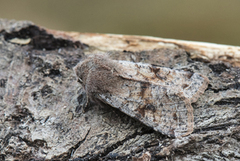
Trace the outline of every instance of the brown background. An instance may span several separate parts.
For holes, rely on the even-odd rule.
[[[19,20],[29,20],[39,25],[58,30],[86,32],[111,33],[120,34],[143,35],[177,39],[200,41],[234,45],[239,45],[240,30],[240,8],[240,1],[236,0],[193,0],[195,1],[185,0],[178,1],[170,0],[153,0],[149,1],[137,0],[123,0],[119,1],[115,0],[90,0],[73,0],[69,1],[61,0],[43,0],[39,1],[25,0],[19,1],[15,0],[0,0],[0,18],[14,19]]]

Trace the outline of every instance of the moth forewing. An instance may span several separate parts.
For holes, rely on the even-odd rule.
[[[128,62],[129,61],[122,61],[112,60],[103,55],[93,55],[88,57],[75,68],[76,73],[81,79],[90,98],[99,100],[113,107],[118,109],[128,115],[137,119],[148,126],[152,127],[155,130],[169,136],[179,137],[188,135],[192,133],[194,126],[193,108],[192,108],[191,103],[197,101],[197,100],[207,87],[208,83],[208,79],[200,74],[163,67],[158,67],[148,64]]]

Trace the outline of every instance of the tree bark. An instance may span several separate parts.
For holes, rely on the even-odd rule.
[[[0,24],[0,152],[0,160],[137,160],[193,160],[240,160],[240,70],[240,47],[207,43],[176,40],[150,37],[87,33],[65,32],[51,30],[43,28],[26,21],[13,21],[1,19]],[[82,111],[87,101],[86,94],[73,70],[76,65],[87,55],[97,53],[108,54],[111,59],[147,63],[177,69],[183,69],[202,74],[210,80],[208,87],[200,97],[197,102],[192,104],[194,111],[194,132],[186,137],[172,138],[155,131],[151,128],[144,125],[140,122],[111,107],[98,108],[98,104],[90,104],[86,111]]]

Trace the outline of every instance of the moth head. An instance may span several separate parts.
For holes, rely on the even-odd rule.
[[[85,87],[88,82],[86,82],[92,79],[93,76],[96,81],[102,77],[104,76],[102,75],[96,75],[96,71],[100,70],[104,70],[108,69],[109,70],[108,68],[112,68],[113,65],[114,67],[114,63],[113,63],[108,59],[107,55],[97,54],[93,54],[91,55],[90,55],[83,60],[75,67],[74,66],[74,70],[78,78],[78,82],[82,84]],[[92,78],[91,79],[87,79],[90,78]]]
[[[86,84],[86,82],[89,72],[93,65],[93,63],[90,58],[87,58],[85,59],[79,63],[74,67],[75,74],[76,74],[78,78],[78,82],[82,84],[84,87]]]

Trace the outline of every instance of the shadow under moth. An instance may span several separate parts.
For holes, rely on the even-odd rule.
[[[125,61],[112,60],[104,55],[91,55],[79,63],[74,69],[85,90],[88,97],[91,101],[99,101],[118,109],[124,113],[140,121],[146,125],[163,134],[173,137],[179,137],[188,135],[193,132],[194,124],[193,108],[192,108],[191,103],[196,102],[200,95],[203,94],[208,85],[208,78],[200,74],[190,72],[181,70],[176,70],[164,67],[158,67],[150,64],[136,63]]]

